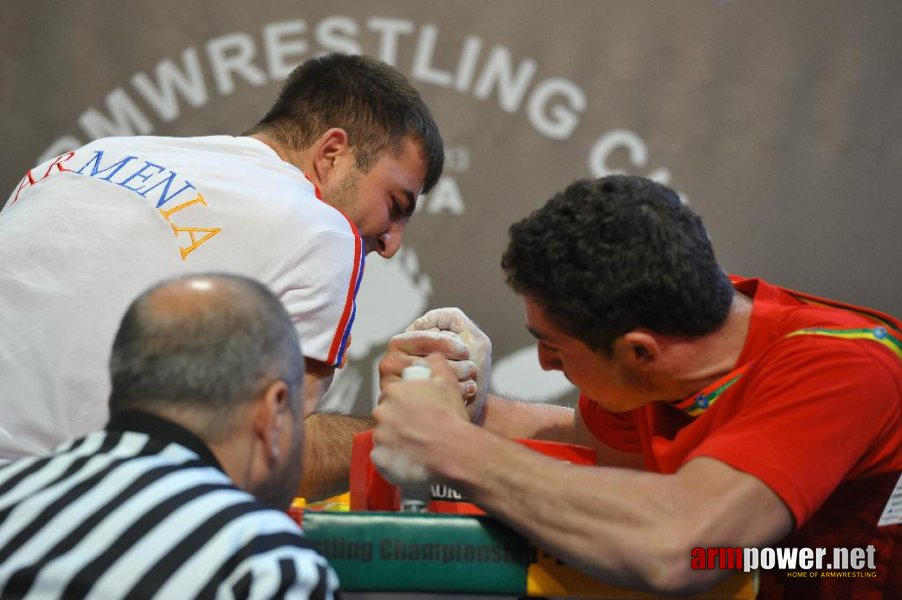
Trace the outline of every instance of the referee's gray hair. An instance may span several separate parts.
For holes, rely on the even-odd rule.
[[[288,385],[293,412],[301,410],[298,392],[302,383],[304,364],[296,331],[280,301],[263,285],[246,277],[217,273],[184,275],[164,281],[150,288],[133,301],[122,320],[114,342],[109,365],[112,387],[109,403],[111,413],[130,409],[192,414],[192,422],[200,423],[205,438],[218,438],[230,429],[237,409],[247,404],[275,380],[283,380]],[[202,299],[203,304],[184,310],[168,310],[155,305],[154,299],[164,288],[195,282],[214,282],[218,293]]]

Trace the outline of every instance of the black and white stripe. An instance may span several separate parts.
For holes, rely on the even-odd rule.
[[[236,488],[224,473],[181,444],[159,442],[145,433],[103,431],[68,444],[47,457],[23,459],[0,468],[0,598],[305,598],[325,600],[338,597],[336,576],[326,561],[307,544],[296,524],[282,512],[267,508],[246,492]]]

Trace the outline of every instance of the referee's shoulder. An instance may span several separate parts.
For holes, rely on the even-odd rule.
[[[299,597],[311,600],[337,600],[341,598],[338,577],[329,563],[310,542],[296,522],[284,512],[267,507],[254,498],[247,506],[249,513],[243,518],[236,518],[229,525],[237,529],[231,533],[237,538],[245,537],[247,543],[235,548],[235,552],[229,562],[235,567],[229,580],[271,582],[277,579],[281,597]]]

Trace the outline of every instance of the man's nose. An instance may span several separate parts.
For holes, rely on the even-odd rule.
[[[404,224],[398,223],[393,223],[387,231],[375,239],[374,249],[380,255],[385,258],[390,258],[395,255],[402,245],[402,241],[404,229]]]

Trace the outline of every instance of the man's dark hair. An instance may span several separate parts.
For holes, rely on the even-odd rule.
[[[595,351],[610,355],[614,339],[640,326],[661,334],[699,336],[713,331],[725,321],[734,293],[728,277],[718,265],[704,225],[670,188],[641,177],[615,175],[596,180],[577,180],[528,217],[510,227],[510,242],[501,262],[509,284],[516,293],[529,297],[543,309],[549,319],[566,333],[579,339]]]
[[[112,389],[109,404],[111,413],[127,410],[178,411],[197,415],[202,426],[203,439],[216,439],[228,432],[240,407],[247,404],[275,380],[283,380],[287,384],[294,414],[300,410],[300,390],[304,369],[297,333],[282,305],[266,287],[248,278],[222,274],[203,274],[179,277],[162,282],[143,293],[131,304],[123,318],[113,344],[110,365]],[[215,291],[203,298],[199,293],[189,306],[166,301],[166,291],[177,286],[206,285],[215,284]]]
[[[365,173],[370,170],[383,150],[398,152],[406,138],[412,137],[422,146],[426,167],[424,194],[433,188],[441,174],[444,160],[443,142],[436,123],[420,95],[403,74],[384,62],[364,55],[329,54],[322,57],[308,59],[289,74],[276,102],[266,116],[246,134],[265,132],[287,147],[297,150],[306,149],[329,128],[340,127],[348,133],[350,145],[355,149],[357,167]]]

